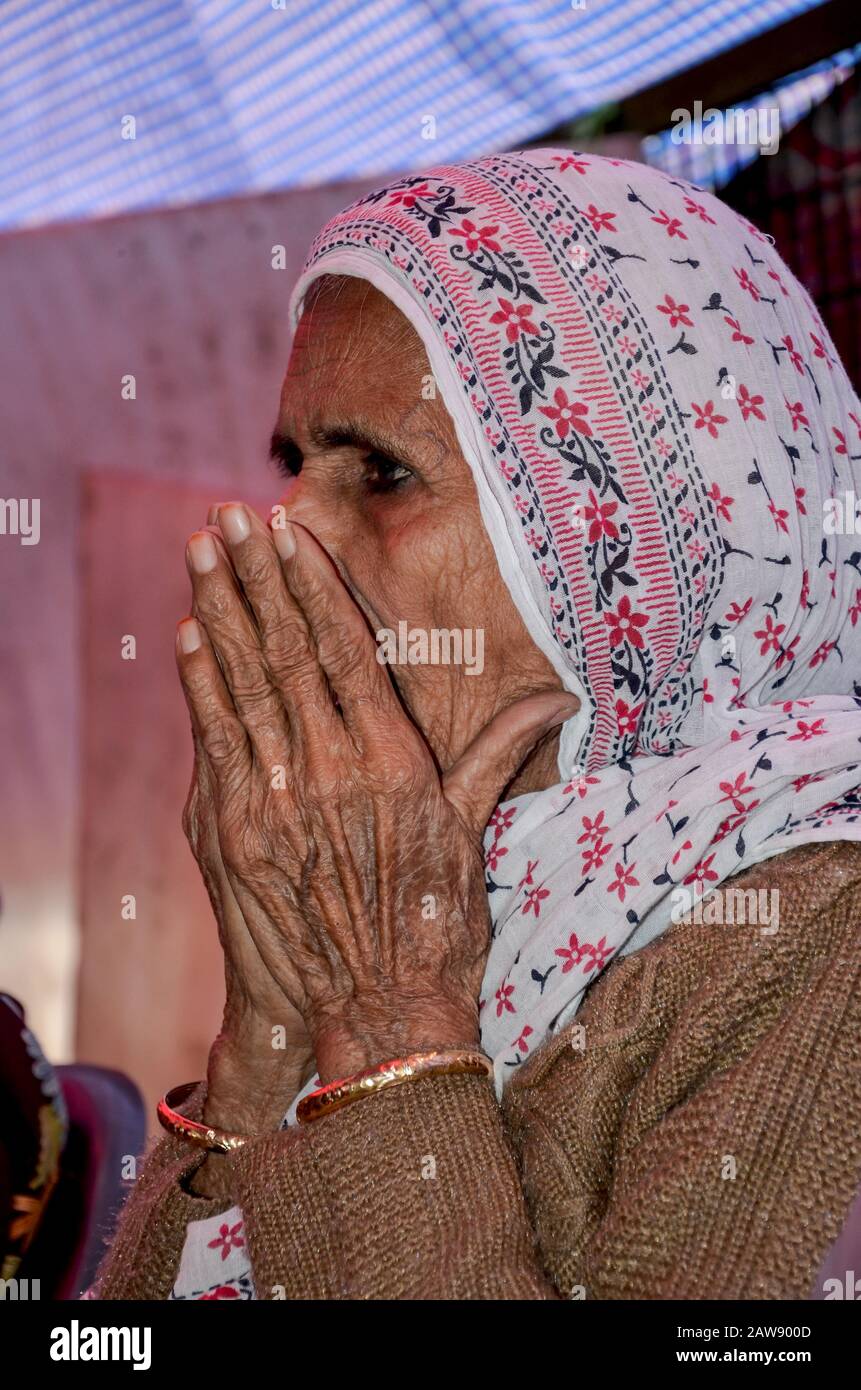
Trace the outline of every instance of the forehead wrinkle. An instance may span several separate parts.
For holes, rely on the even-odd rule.
[[[358,278],[324,276],[311,287],[300,322],[305,328],[300,336],[301,350],[307,355],[312,370],[334,364],[341,373],[370,368],[372,373],[388,384],[393,379],[420,379],[423,372],[430,371],[427,355],[420,337],[410,322],[394,303],[367,281]],[[332,344],[331,357],[326,352],[326,344]],[[321,286],[321,291],[314,295],[315,286]]]
[[[372,293],[368,282],[353,281],[334,286],[332,291],[313,297],[304,310],[283,386],[277,432],[321,451],[354,446],[354,441],[410,463],[403,455],[408,446],[417,461],[424,455],[436,469],[450,453],[459,451],[450,418],[439,398],[426,399],[422,394],[424,376],[430,369],[423,343],[407,319],[386,297]]]

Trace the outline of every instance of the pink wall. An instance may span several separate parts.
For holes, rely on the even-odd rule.
[[[172,664],[173,623],[185,610],[184,536],[203,521],[205,501],[241,495],[265,506],[278,491],[265,456],[288,350],[287,296],[311,239],[323,221],[360,191],[341,186],[0,237],[0,295],[4,330],[0,347],[0,497],[40,499],[40,543],[23,546],[18,535],[0,534],[2,797],[0,801],[0,988],[19,996],[43,1045],[56,1061],[75,1056],[124,1068],[148,1093],[200,1074],[221,1003],[220,963],[209,913],[181,834],[180,817],[190,765],[184,707]],[[138,896],[138,920],[123,922],[118,897]],[[120,638],[130,632],[138,637],[137,659],[123,663]],[[272,246],[286,245],[288,269],[271,269]],[[136,378],[136,400],[122,400],[121,378]]]

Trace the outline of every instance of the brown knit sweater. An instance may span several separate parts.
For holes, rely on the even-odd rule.
[[[613,964],[589,992],[574,1024],[545,1044],[511,1079],[501,1108],[486,1080],[468,1077],[426,1079],[371,1096],[305,1128],[264,1135],[223,1161],[224,1200],[195,1198],[182,1185],[201,1158],[178,1140],[161,1140],[146,1163],[101,1270],[97,1291],[105,1299],[168,1297],[188,1222],[241,1205],[258,1298],[799,1298],[815,1293],[822,1259],[840,1231],[861,1180],[861,845],[828,844],[803,847],[739,875],[733,887],[780,889],[780,926],[773,936],[754,926],[679,924],[643,950]]]

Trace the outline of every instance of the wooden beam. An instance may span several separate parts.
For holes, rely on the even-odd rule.
[[[620,103],[620,120],[613,125],[647,134],[666,129],[671,123],[673,111],[678,108],[693,109],[694,100],[702,101],[704,110],[709,107],[723,108],[767,90],[779,79],[861,42],[861,12],[857,0],[829,0],[819,6],[702,63],[632,96]]]

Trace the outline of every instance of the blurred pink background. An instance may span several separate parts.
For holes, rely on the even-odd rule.
[[[149,1111],[166,1087],[201,1076],[220,1017],[223,992],[221,959],[209,905],[179,823],[191,770],[191,738],[173,659],[174,625],[189,609],[184,539],[206,520],[208,502],[242,496],[265,514],[281,489],[266,455],[289,349],[286,299],[314,234],[329,215],[359,194],[357,186],[341,186],[8,234],[0,239],[0,289],[5,329],[0,354],[4,496],[40,498],[40,541],[32,546],[6,534],[0,545],[3,794],[0,803],[0,988],[20,998],[46,1053],[56,1062],[75,1059],[123,1069],[142,1087]],[[285,245],[287,269],[272,269],[272,247]],[[135,377],[136,399],[122,399],[122,377]],[[126,636],[135,637],[136,659],[121,657]],[[135,897],[135,920],[122,916],[125,896]]]

